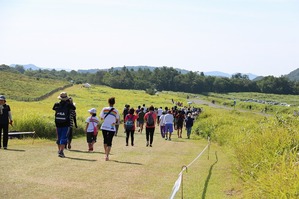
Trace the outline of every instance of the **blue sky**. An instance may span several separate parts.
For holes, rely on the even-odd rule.
[[[0,64],[33,64],[45,68],[82,69],[107,68],[121,66],[136,66],[140,65],[157,66],[165,66],[202,72],[215,71],[230,73],[252,73],[258,75],[269,75],[280,76],[299,68],[299,0],[293,0],[146,0],[18,0],[0,0]]]

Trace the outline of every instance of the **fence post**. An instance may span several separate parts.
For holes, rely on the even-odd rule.
[[[183,199],[183,173],[184,169],[185,169],[187,173],[187,166],[183,165],[185,166],[182,166],[182,172],[181,185],[181,198]]]

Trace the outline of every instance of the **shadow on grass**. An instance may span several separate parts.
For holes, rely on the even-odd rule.
[[[21,152],[25,152],[27,150],[17,149],[4,149],[7,151],[12,151]]]
[[[78,158],[68,157],[64,157],[67,159],[75,160],[84,161],[88,161],[93,162],[98,160],[90,159]]]
[[[205,199],[207,190],[211,176],[212,176],[212,172],[213,168],[218,161],[217,151],[215,152],[216,160],[211,166],[209,170],[209,173],[205,181],[204,188],[202,195],[202,197],[200,198]]]
[[[131,162],[126,162],[115,160],[111,160],[109,161],[118,163],[127,164],[138,165],[142,165],[144,164]]]
[[[70,152],[84,153],[92,153],[105,154],[104,152],[94,152],[96,151],[91,152],[79,150],[70,150]]]

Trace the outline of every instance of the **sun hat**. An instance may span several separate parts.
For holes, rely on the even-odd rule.
[[[0,95],[0,100],[6,101],[6,99],[4,95]]]
[[[91,108],[91,109],[87,111],[90,113],[96,114],[94,113],[96,113],[96,109],[95,108]]]
[[[68,97],[66,92],[61,92],[59,96],[58,95],[58,99],[63,100],[61,101],[65,101],[69,99],[69,97]]]

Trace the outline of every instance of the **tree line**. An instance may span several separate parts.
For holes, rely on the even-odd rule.
[[[254,92],[278,94],[299,94],[299,82],[290,80],[285,76],[277,77],[271,76],[267,76],[255,81],[249,79],[249,77],[240,73],[236,73],[229,78],[227,77],[205,76],[203,72],[199,73],[190,71],[185,74],[171,67],[161,67],[151,70],[146,68],[134,70],[133,68],[129,69],[124,66],[120,70],[112,68],[108,70],[100,70],[95,73],[80,73],[74,70],[70,71],[52,69],[52,70],[45,69],[33,70],[25,70],[23,66],[17,65],[14,67],[10,67],[6,65],[0,65],[0,70],[6,70],[23,74],[29,76],[39,78],[47,78],[65,80],[78,84],[86,83],[104,85],[114,88],[144,90],[151,94],[157,91],[164,91],[162,90],[173,91],[195,93],[215,92],[219,93],[236,92]]]

